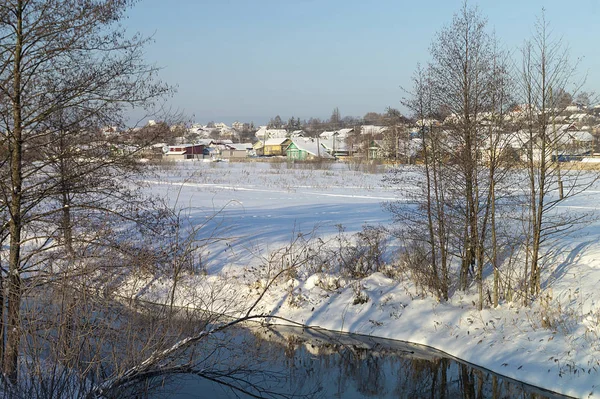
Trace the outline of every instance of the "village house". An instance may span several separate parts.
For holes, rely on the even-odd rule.
[[[289,160],[297,160],[301,161],[319,159],[334,159],[334,157],[328,153],[325,147],[321,144],[319,139],[307,138],[294,138],[286,149],[286,155]]]
[[[380,137],[388,128],[384,126],[368,125],[362,125],[361,128],[361,134],[364,135],[372,137]]]
[[[319,139],[321,146],[324,147],[329,154],[336,158],[341,157],[347,157],[351,155],[351,152],[346,140],[334,135],[329,139]]]
[[[270,129],[265,126],[260,126],[258,130],[257,130],[255,134],[256,138],[264,142],[269,139],[279,139],[288,137],[288,131],[284,129]]]
[[[591,155],[593,146],[594,137],[590,132],[577,129],[574,124],[562,124],[555,126],[551,125],[547,127],[546,135],[548,139],[545,149],[545,157],[549,160],[557,159],[562,162],[566,161],[579,160],[585,156]],[[531,151],[534,161],[539,162],[542,158],[542,141],[537,133],[532,134],[528,131],[524,130],[508,133],[503,133],[497,138],[498,142],[496,151],[504,156],[510,156],[525,162],[528,157],[528,151]],[[484,146],[486,151],[483,151],[484,160],[489,159],[491,148],[489,139]]]
[[[218,147],[207,147],[203,150],[201,159],[214,161],[221,160],[221,153]]]
[[[241,159],[246,158],[255,154],[252,143],[230,143],[220,145],[220,154],[223,159]]]
[[[345,129],[341,129],[333,131],[325,131],[323,132],[318,136],[322,139],[330,140],[335,137],[340,140],[344,140],[355,130],[352,128],[343,128]]]
[[[257,156],[279,156],[286,155],[285,151],[291,142],[291,140],[287,138],[274,138],[272,139],[268,139],[264,142],[259,140],[253,147],[256,152]]]
[[[166,145],[162,147],[163,159],[168,160],[174,160],[197,159],[201,159],[204,151],[208,146],[209,144],[205,143],[189,144],[184,144],[169,146]]]
[[[367,159],[372,160],[385,158],[384,151],[384,144],[383,140],[372,140],[369,144],[367,155]]]

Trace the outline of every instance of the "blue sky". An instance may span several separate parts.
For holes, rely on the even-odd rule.
[[[146,47],[146,60],[162,67],[160,79],[177,87],[177,92],[169,103],[193,120],[204,123],[212,120],[229,122],[238,121],[264,123],[277,114],[286,119],[292,116],[329,118],[334,107],[338,107],[342,115],[361,116],[370,111],[383,112],[387,106],[401,108],[400,101],[417,64],[428,62],[428,48],[436,32],[451,22],[452,16],[461,6],[463,0],[371,0],[142,0],[128,13],[129,17],[123,23],[129,31],[153,36],[154,42]],[[600,0],[478,0],[468,4],[477,5],[506,48],[516,50],[532,33],[534,24],[543,7],[555,35],[569,45],[573,57],[581,57],[579,72],[587,75],[586,91],[600,92]]]

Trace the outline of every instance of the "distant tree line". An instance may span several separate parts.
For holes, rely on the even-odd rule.
[[[289,131],[302,130],[310,136],[315,136],[325,131],[332,131],[347,128],[352,128],[359,127],[363,125],[390,126],[396,124],[410,124],[415,121],[406,117],[397,109],[390,107],[386,108],[385,112],[380,113],[374,112],[368,112],[362,117],[342,116],[338,107],[333,109],[330,119],[322,119],[312,117],[308,119],[302,120],[298,117],[292,116],[285,124],[279,114],[269,120],[267,127],[274,129],[285,129]]]

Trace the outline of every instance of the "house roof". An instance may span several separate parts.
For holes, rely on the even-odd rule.
[[[228,147],[232,149],[242,151],[246,150],[251,149],[253,148],[251,143],[235,143],[231,144],[227,144],[227,148]]]
[[[573,120],[577,119],[578,120],[582,120],[589,116],[587,113],[574,113],[576,114],[572,114],[569,118]]]
[[[418,126],[425,125],[423,126],[435,125],[439,125],[439,121],[435,119],[419,119],[415,122]]]
[[[198,142],[189,144],[191,143],[172,145],[168,147],[171,148],[179,148],[183,147],[184,148],[188,148],[200,146],[204,146],[208,145],[212,143],[212,140],[199,140]]]
[[[383,140],[373,140],[370,145],[369,148],[373,149],[374,148],[383,148],[385,144]]]
[[[294,130],[288,135],[291,137],[303,137],[304,135],[304,131],[302,130]]]
[[[269,129],[265,126],[261,126],[257,131],[255,134],[256,137],[263,140],[266,138],[267,140],[271,138],[283,138],[287,137],[288,133],[285,129]]]
[[[572,105],[574,104],[567,106],[565,109],[566,112],[576,112],[582,109],[583,108],[577,105]]]
[[[320,140],[320,144],[324,147],[329,151],[333,151],[334,147],[334,141],[333,137],[328,139],[324,138]],[[345,140],[338,137],[335,141],[335,150],[338,151],[347,151],[347,145]]]
[[[378,134],[382,133],[388,129],[384,126],[368,125],[365,125],[361,126],[361,132],[363,135],[366,134]]]
[[[570,131],[576,131],[577,129],[574,123],[570,123],[556,124],[549,123],[546,128],[546,134],[550,136],[554,135],[555,134],[560,135],[564,135],[565,132]]]
[[[343,139],[348,137],[349,133],[353,131],[355,129],[351,128],[343,128],[345,129],[341,129],[333,131],[326,131],[322,132],[319,136],[322,138],[327,139],[331,139],[336,134],[338,138]]]
[[[573,142],[588,143],[593,141],[593,135],[587,131],[579,130],[573,130],[575,127],[571,124],[565,124],[555,127],[550,125],[547,129],[547,134],[551,139],[555,133],[560,144],[569,144]],[[531,138],[530,132],[523,130],[510,134],[507,144],[515,149],[522,148]],[[532,138],[537,139],[538,135],[534,133]]]
[[[201,145],[203,144],[178,144],[176,145],[169,145],[168,147],[170,151],[177,148],[189,148],[196,147]]]
[[[592,134],[586,131],[571,131],[566,134],[569,138],[569,139],[580,142],[593,142],[594,139]]]
[[[282,138],[270,138],[266,140],[265,145],[266,146],[274,146],[281,145],[288,139],[284,137]]]

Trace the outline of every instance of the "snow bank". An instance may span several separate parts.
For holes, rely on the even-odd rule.
[[[395,281],[378,272],[355,283],[331,281],[333,277],[320,274],[299,276],[285,284],[277,285],[264,297],[258,310],[306,324],[331,330],[349,332],[407,341],[432,347],[505,376],[563,394],[578,397],[600,397],[600,295],[596,288],[600,282],[600,223],[594,222],[579,231],[576,238],[566,238],[557,243],[557,257],[545,273],[545,300],[528,308],[505,302],[496,309],[475,310],[475,294],[458,293],[446,304],[421,295],[411,282]],[[290,238],[299,233],[308,234],[316,228],[321,236],[336,234],[341,223],[347,232],[358,232],[364,224],[387,224],[391,217],[381,209],[381,202],[396,198],[395,189],[381,185],[381,175],[370,175],[338,167],[328,170],[293,170],[261,164],[196,164],[185,163],[149,182],[149,190],[172,199],[174,206],[182,206],[187,210],[190,223],[200,223],[208,218],[226,228],[227,240],[212,248],[206,258],[207,269],[212,276],[226,276],[228,291],[247,302],[257,293],[246,273],[252,265],[257,265],[265,254],[289,244]],[[568,201],[566,208],[582,208],[597,212],[597,199],[594,194]],[[189,281],[189,287],[194,287],[198,282]]]

